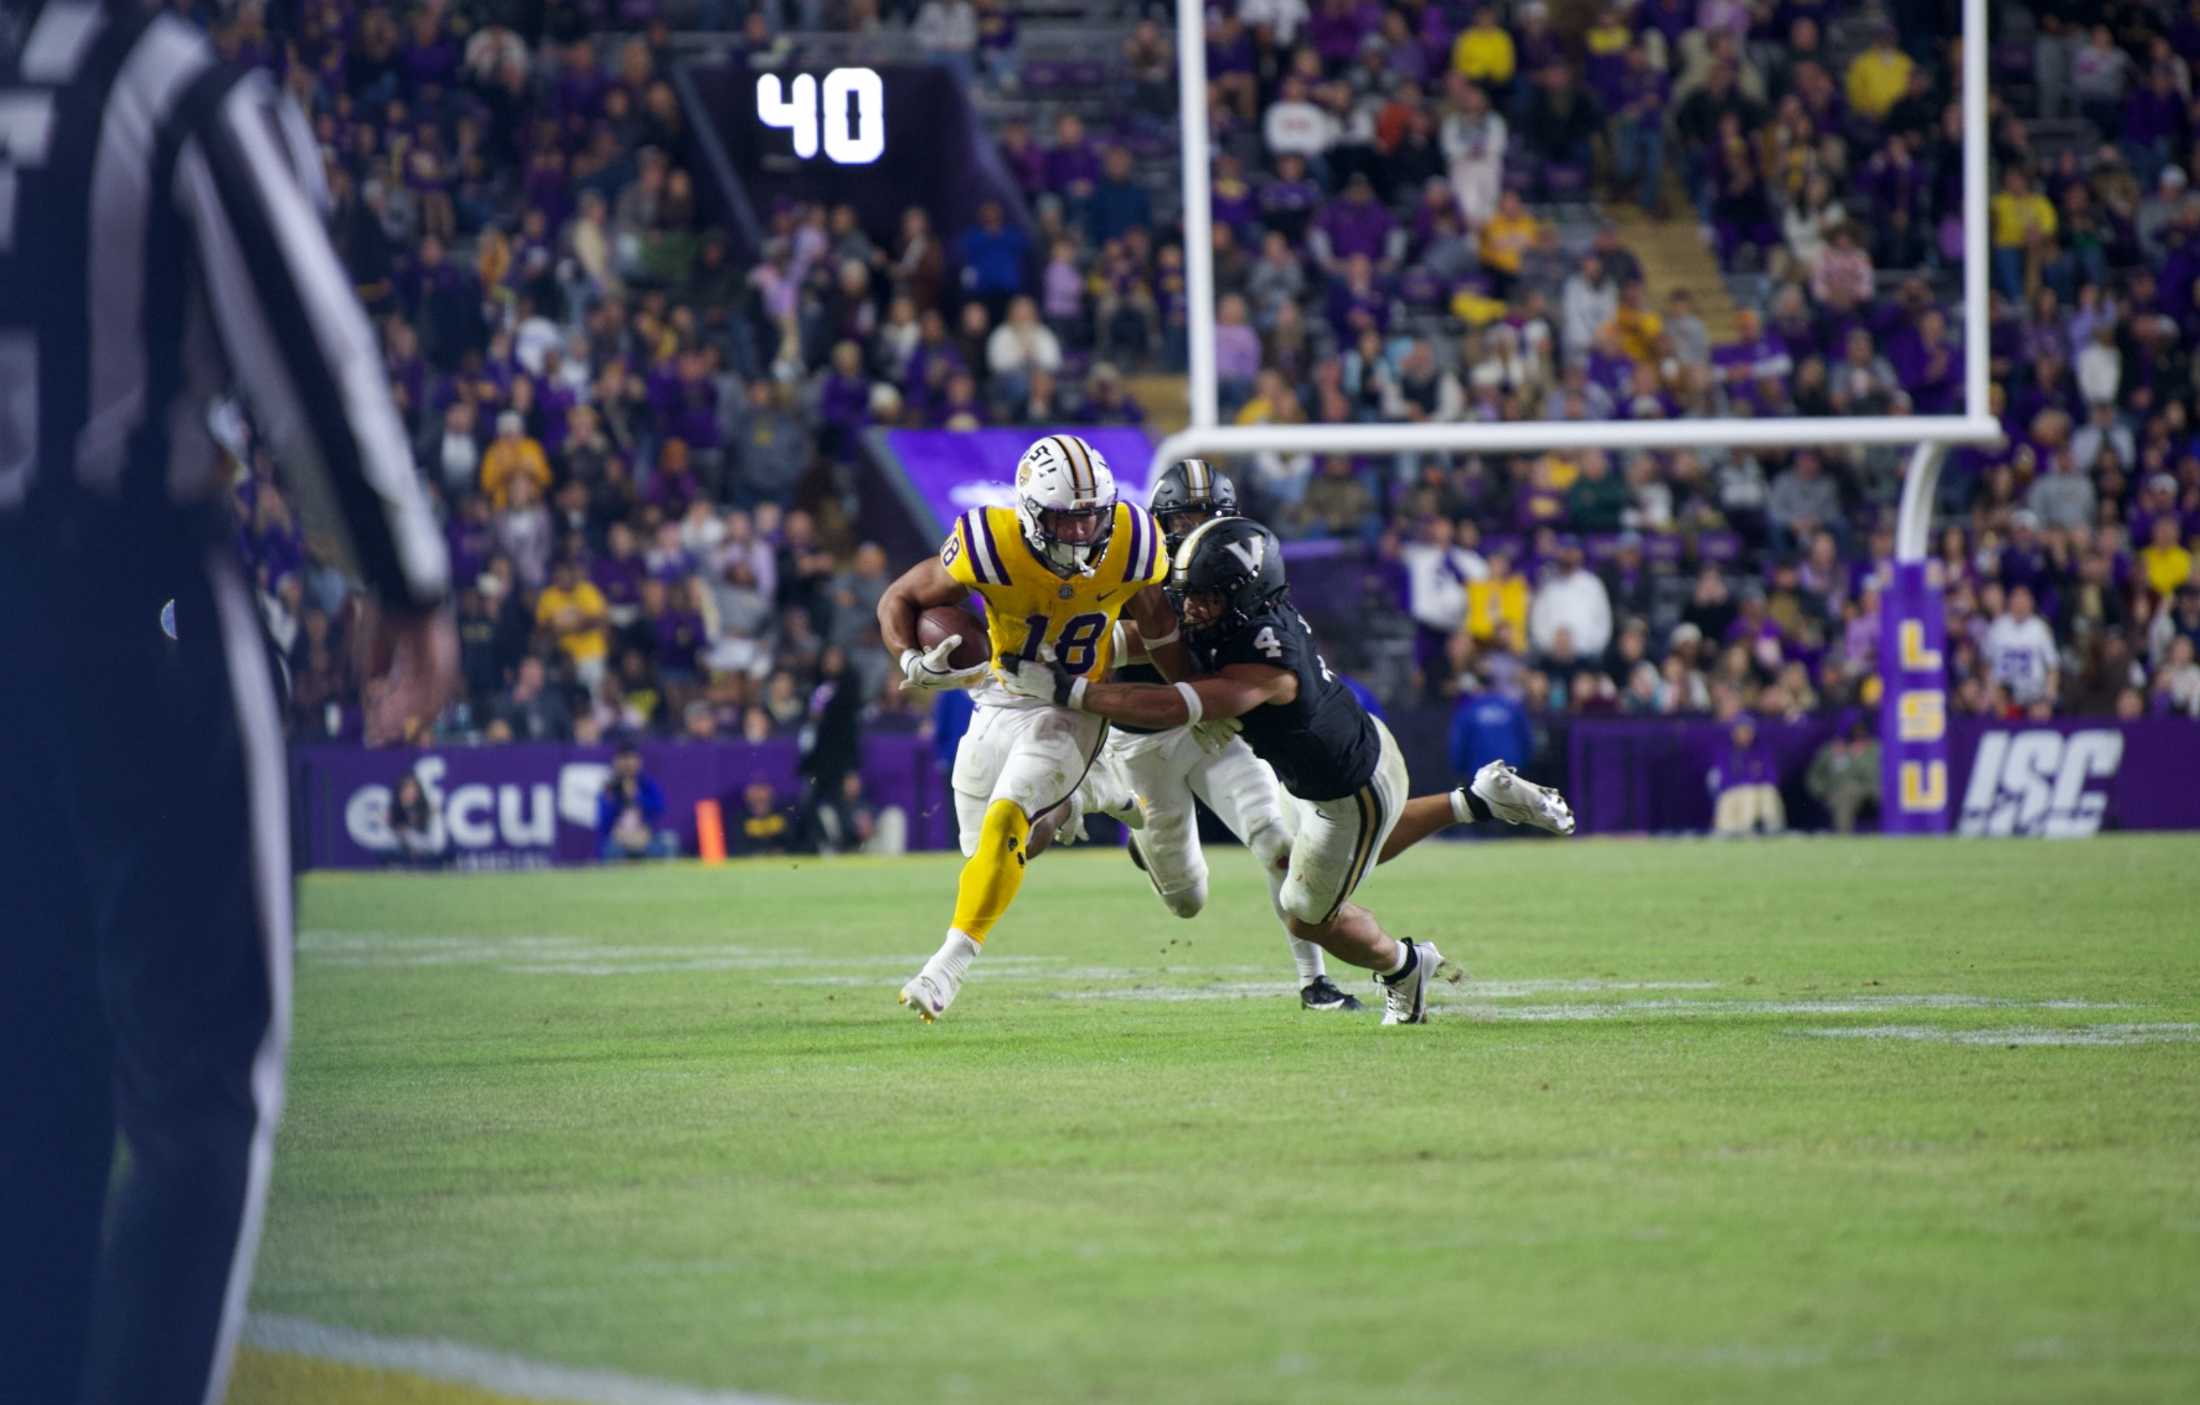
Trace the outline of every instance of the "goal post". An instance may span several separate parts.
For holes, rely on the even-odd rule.
[[[1961,317],[1964,365],[1962,413],[1954,415],[1743,419],[1647,422],[1534,421],[1492,424],[1369,424],[1223,425],[1220,420],[1210,188],[1210,151],[1203,0],[1177,0],[1177,36],[1184,245],[1188,308],[1189,424],[1157,446],[1152,470],[1184,457],[1290,453],[1534,452],[1539,451],[1915,445],[1905,475],[1898,521],[1894,577],[1881,602],[1882,827],[1892,833],[1942,833],[1949,828],[1947,717],[1940,594],[1928,577],[1929,538],[1939,470],[1949,447],[2000,442],[2004,432],[1990,408],[1990,335],[1986,0],[1962,0],[1961,69],[1963,275]]]

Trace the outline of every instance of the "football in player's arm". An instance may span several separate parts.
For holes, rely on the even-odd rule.
[[[964,604],[973,588],[954,578],[937,554],[923,559],[891,584],[880,598],[877,615],[884,647],[900,664],[906,685],[926,691],[971,687],[986,680],[994,670],[991,661],[956,670],[946,660],[963,642],[960,635],[949,636],[926,649],[918,644],[917,621],[925,609]],[[1156,667],[1172,679],[1187,676],[1190,664],[1178,636],[1175,614],[1160,585],[1148,585],[1131,596],[1124,613],[1137,627],[1140,646]]]

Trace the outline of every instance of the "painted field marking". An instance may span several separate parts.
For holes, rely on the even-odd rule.
[[[1908,1010],[2110,1010],[2126,1008],[2123,1004],[2069,1000],[2024,1000],[1952,994],[1923,994],[1852,997],[1804,1000],[1662,999],[1628,1002],[1515,1005],[1432,1003],[1432,1008],[1483,1020],[1519,1022],[1583,1022],[1635,1018],[1663,1019],[1726,1018],[1777,1015],[1831,1016],[1880,1013]]]
[[[1967,1046],[2084,1047],[2128,1047],[2151,1044],[2200,1042],[2200,1023],[2128,1023],[2065,1027],[2017,1027],[1978,1029],[1948,1029],[1925,1026],[1886,1025],[1858,1027],[1826,1027],[1798,1031],[1813,1037],[1948,1043]]]
[[[1190,985],[1151,985],[1153,971],[1122,972],[1125,977],[1146,982],[1112,989],[1062,990],[1054,992],[1057,998],[1073,1000],[1114,1000],[1174,1002],[1239,999],[1297,995],[1297,984],[1285,980],[1221,981]],[[1718,989],[1718,983],[1705,981],[1627,981],[1584,979],[1545,979],[1481,982],[1469,980],[1457,988],[1466,995],[1494,999],[1558,992],[1696,991]],[[1266,967],[1204,967],[1186,971],[1190,975],[1270,969]],[[1599,1007],[1621,1010],[1676,1004],[1682,1002],[1646,1002]],[[1076,973],[1042,972],[1034,974],[1051,976]],[[1508,1008],[1475,1006],[1476,1010]]]
[[[376,930],[321,928],[300,932],[299,951],[308,960],[341,966],[388,968],[486,966],[521,975],[593,977],[676,972],[757,971],[774,986],[872,987],[923,959],[918,953],[820,957],[804,950],[703,942],[643,946],[566,933],[445,933],[426,935]],[[2057,998],[2027,1000],[1948,993],[1758,1000],[1670,995],[1652,999],[1517,1004],[1537,995],[1714,991],[1720,982],[1595,979],[1532,978],[1466,982],[1448,999],[1432,999],[1432,1009],[1477,1020],[1520,1023],[1727,1019],[1769,1016],[1834,1016],[1944,1010],[2104,1011],[2128,1008],[2120,1003]],[[1076,983],[1049,993],[1063,1000],[1180,1003],[1288,998],[1296,986],[1266,975],[1270,967],[1250,964],[1133,967],[1071,963],[1069,958],[1042,952],[1002,953],[975,967],[971,977],[992,981]],[[1969,1045],[2102,1046],[2197,1042],[2191,1025],[2127,1024],[1967,1030],[1901,1025],[1800,1030],[1821,1037],[1905,1040]]]
[[[785,1398],[744,1392],[706,1390],[609,1371],[556,1365],[443,1340],[387,1337],[283,1315],[255,1314],[246,1320],[242,1342],[257,1351],[388,1372],[531,1402],[558,1402],[562,1405],[799,1405]],[[453,1402],[479,1398],[456,1393],[448,1397]]]

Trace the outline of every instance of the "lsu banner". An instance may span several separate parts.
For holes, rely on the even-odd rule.
[[[1884,686],[1881,707],[1882,830],[1891,833],[1944,833],[1949,829],[1951,795],[1948,750],[1948,715],[1944,650],[1944,615],[1940,591],[1929,580],[1925,563],[1896,563],[1891,585],[1881,600],[1881,676]]]

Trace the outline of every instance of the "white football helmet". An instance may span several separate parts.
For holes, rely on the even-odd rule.
[[[1105,552],[1112,533],[1117,495],[1113,474],[1104,457],[1080,436],[1056,433],[1035,441],[1020,459],[1016,471],[1017,512],[1022,531],[1034,554],[1058,575],[1091,574]]]

